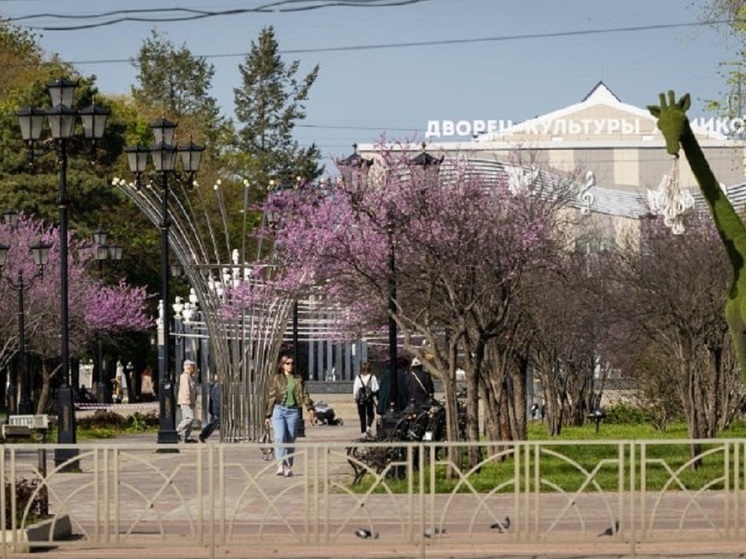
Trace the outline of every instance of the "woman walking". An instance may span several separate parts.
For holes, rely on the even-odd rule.
[[[314,405],[308,393],[303,380],[301,376],[295,373],[295,364],[291,355],[282,355],[279,361],[277,371],[269,381],[268,405],[265,422],[267,426],[272,425],[275,448],[275,458],[278,463],[276,474],[288,477],[293,476],[293,447],[286,446],[295,442],[300,415],[301,404],[309,411],[309,425],[313,425]]]
[[[360,372],[353,383],[353,396],[356,402],[360,423],[361,437],[372,437],[371,429],[374,418],[374,398],[378,398],[379,388],[377,378],[372,374],[369,362],[364,362],[361,366]]]

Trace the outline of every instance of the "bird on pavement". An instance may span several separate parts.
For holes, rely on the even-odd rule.
[[[426,538],[430,538],[434,535],[444,534],[446,533],[446,529],[442,529],[435,527],[437,528],[426,528],[424,531],[424,535]]]
[[[510,527],[511,523],[509,516],[506,516],[504,520],[500,522],[493,523],[490,527],[492,529],[497,529],[501,534]]]
[[[612,536],[619,532],[619,521],[615,521],[614,525],[609,527],[605,530],[597,535],[599,536],[597,537],[608,536]]]
[[[379,534],[363,528],[360,528],[355,531],[355,535],[360,538],[365,539],[377,539],[379,536]]]

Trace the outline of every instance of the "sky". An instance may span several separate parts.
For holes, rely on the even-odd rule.
[[[657,102],[659,92],[673,89],[678,93],[690,92],[694,101],[690,116],[707,116],[705,100],[722,98],[727,88],[723,75],[737,58],[742,44],[723,27],[700,25],[704,0],[397,0],[348,0],[354,7],[332,0],[141,0],[0,0],[0,14],[36,32],[44,49],[76,64],[82,74],[96,74],[101,92],[125,94],[136,81],[136,72],[130,61],[155,26],[177,46],[186,45],[194,55],[204,56],[216,67],[212,93],[227,116],[233,116],[233,89],[240,86],[239,67],[262,28],[273,25],[284,61],[299,60],[301,76],[318,64],[321,69],[307,104],[307,119],[299,126],[296,138],[305,146],[315,141],[326,161],[351,154],[353,143],[373,143],[382,138],[421,142],[425,137],[428,121],[459,120],[525,120],[581,101],[600,80],[624,102],[640,107]],[[126,16],[155,20],[188,14],[175,8],[202,10],[207,5],[213,13],[241,9],[247,11],[187,21],[128,21],[99,25]],[[278,10],[270,14],[251,11],[273,2]],[[129,13],[89,17],[125,9]],[[287,10],[314,6],[318,9],[291,12]],[[98,25],[84,29],[68,29],[82,25]],[[165,11],[153,11],[156,3]]]

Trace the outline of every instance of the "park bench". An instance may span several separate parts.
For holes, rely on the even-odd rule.
[[[433,402],[432,405],[416,407],[412,406],[402,411],[390,411],[378,419],[375,437],[363,437],[354,442],[359,443],[406,442],[436,442],[445,440],[445,410],[439,403]],[[406,458],[406,450],[403,446],[365,445],[355,445],[347,449],[348,462],[353,470],[353,485],[360,483],[365,474],[370,471],[380,474],[384,472],[393,477],[402,478],[405,474],[403,463]]]
[[[25,414],[21,415],[12,415],[8,417],[8,421],[2,425],[1,431],[3,440],[18,438],[28,438],[39,442],[44,440],[49,426],[49,417],[45,414]]]

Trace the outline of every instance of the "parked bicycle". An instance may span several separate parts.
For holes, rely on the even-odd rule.
[[[446,416],[444,404],[433,400],[429,405],[417,407],[411,405],[401,411],[391,410],[378,418],[374,437],[367,436],[357,439],[355,443],[420,442],[446,442]],[[360,483],[366,473],[373,471],[378,475],[384,474],[401,480],[406,474],[405,462],[407,449],[402,446],[387,446],[379,444],[368,446],[358,444],[347,448],[348,462],[353,470],[353,485]],[[459,440],[465,440],[465,405],[459,400]],[[419,462],[417,453],[418,449],[414,448],[413,462],[416,468]]]

